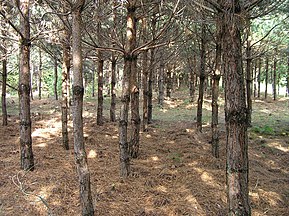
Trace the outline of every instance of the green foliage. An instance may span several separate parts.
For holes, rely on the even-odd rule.
[[[267,135],[274,135],[275,133],[274,129],[271,127],[267,125],[263,126],[264,127],[260,126],[254,126],[251,130],[256,133]]]
[[[168,157],[169,159],[175,161],[173,162],[180,163],[182,161],[182,157],[183,155],[182,154],[178,152],[173,152],[175,153],[171,153]]]

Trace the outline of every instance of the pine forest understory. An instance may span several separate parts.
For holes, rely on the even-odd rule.
[[[219,216],[289,216],[289,10],[289,0],[116,0],[0,0],[0,89],[1,93],[0,160],[0,216],[36,216],[40,215],[57,216],[94,216]]]

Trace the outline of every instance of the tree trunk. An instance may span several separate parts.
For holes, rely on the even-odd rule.
[[[253,76],[254,80],[254,98],[258,97],[257,96],[257,82],[258,84],[257,77],[257,60],[255,60],[254,63],[254,70],[253,68],[254,74],[254,78]]]
[[[268,86],[269,72],[269,59],[270,58],[266,57],[265,73],[265,100],[267,99],[268,95]]]
[[[227,184],[227,198],[229,206],[228,211],[229,209],[228,215],[251,215],[248,190],[248,168],[249,170],[248,155],[247,113],[242,60],[242,49],[241,34],[240,32],[242,28],[241,23],[241,16],[242,12],[239,0],[234,0],[225,5],[224,9],[227,13],[224,14],[223,21],[225,24],[223,40],[223,47],[225,62],[227,69],[225,72],[225,114],[227,138],[226,142],[227,156],[226,168]]]
[[[94,211],[91,193],[90,182],[90,173],[88,168],[86,151],[85,150],[83,130],[83,119],[82,115],[83,111],[83,96],[84,92],[83,83],[83,65],[81,41],[82,24],[81,15],[82,9],[85,3],[85,0],[79,0],[73,5],[72,14],[72,47],[73,51],[72,55],[73,61],[73,123],[74,145],[75,159],[77,171],[79,179],[80,199],[82,211],[82,215],[89,216],[94,215]]]
[[[114,52],[112,52],[111,71],[111,95],[110,114],[110,121],[115,122],[116,120],[116,83],[117,79],[116,74],[116,57]],[[114,0],[113,3],[113,27],[112,34],[114,34],[116,31],[116,21],[117,23],[116,16],[116,4],[117,4],[116,0]],[[115,42],[113,42],[112,45],[114,47],[116,46]],[[114,35],[112,36],[116,37],[116,35]]]
[[[199,79],[200,77],[199,92],[198,102],[197,113],[197,128],[199,132],[202,132],[202,111],[204,92],[204,83],[206,78],[205,73],[206,56],[205,55],[206,50],[205,49],[205,45],[206,41],[205,36],[206,33],[204,24],[202,24],[201,36],[201,40],[200,61],[200,74]]]
[[[191,102],[194,102],[195,98],[195,73],[197,73],[193,70],[196,68],[196,56],[197,55],[193,54],[193,60],[192,64],[190,59],[189,58],[189,63],[193,65],[190,65],[189,70],[190,70],[189,75],[189,89],[191,100]]]
[[[161,52],[160,61],[160,65],[158,81],[158,105],[161,107],[163,107],[164,99],[164,68],[165,68],[163,56],[163,51],[163,50],[159,52]]]
[[[148,124],[150,124],[152,123],[153,111],[153,80],[155,69],[155,48],[152,48],[150,51],[149,75],[148,80]],[[155,9],[155,13],[152,18],[151,25],[152,40],[153,39],[155,39],[156,33],[156,27],[157,19],[156,15],[158,12],[157,6]]]
[[[5,51],[4,55],[5,55],[2,61],[2,70],[3,68],[2,75],[2,96],[1,100],[2,104],[2,124],[3,126],[7,126],[8,124],[7,118],[7,114],[6,97],[6,92],[7,76],[7,60],[6,53],[6,49],[5,47]]]
[[[115,122],[116,120],[116,59],[114,54],[112,54],[112,62],[111,69],[112,73],[111,74],[111,98],[110,115],[110,121]]]
[[[288,98],[289,96],[289,57],[287,57],[287,84],[286,82],[287,93],[286,94]]]
[[[129,144],[129,152],[131,157],[133,158],[137,158],[139,154],[139,140],[140,124],[141,122],[139,112],[139,90],[137,76],[137,57],[133,55],[133,60],[131,66],[131,75],[130,80],[131,94],[131,125],[132,131],[131,138]],[[134,37],[136,36],[135,34]]]
[[[58,100],[58,92],[57,88],[58,80],[58,64],[57,59],[58,58],[54,57],[54,90],[55,100]]]
[[[142,79],[143,97],[143,116],[142,127],[142,131],[145,132],[148,130],[148,50],[146,50],[143,52],[142,69]],[[147,22],[145,18],[143,18],[142,26],[143,32],[143,37],[142,39],[144,44],[146,42],[147,36]]]
[[[39,65],[38,69],[39,67],[38,76],[38,97],[40,101],[42,98],[42,52],[40,48],[39,51]]]
[[[152,124],[153,108],[153,75],[155,68],[154,64],[155,62],[155,50],[154,48],[150,50],[150,54],[151,54],[150,58],[150,62],[148,82],[148,124]]]
[[[262,62],[260,57],[258,64],[258,74],[257,79],[258,83],[258,87],[257,90],[258,88],[257,97],[260,98],[260,92],[261,78],[261,66]]]
[[[252,62],[251,53],[251,44],[249,39],[250,35],[247,40],[246,55],[246,87],[247,105],[247,109],[248,113],[247,114],[248,126],[251,126],[252,104],[252,89],[251,91],[252,83],[252,70],[251,66]],[[248,34],[250,34],[250,25],[251,25],[250,21],[248,21]]]
[[[30,70],[30,95],[32,101],[34,99],[33,96],[34,98],[33,93],[33,77],[35,73],[35,67],[33,62],[32,62]]]
[[[273,68],[273,100],[275,101],[277,98],[276,84],[277,80],[276,81],[277,75],[277,69],[276,71],[277,67],[276,69],[277,65],[277,61],[275,57],[274,59]]]
[[[104,60],[102,59],[102,55],[99,51],[98,60],[98,92],[97,109],[97,125],[103,125],[103,70]]]
[[[34,158],[32,148],[31,126],[30,105],[30,53],[31,42],[30,39],[30,34],[29,11],[29,4],[30,4],[29,0],[20,0],[20,5],[21,14],[20,19],[21,33],[24,38],[21,38],[20,51],[20,66],[19,81],[19,85],[18,90],[19,88],[20,116],[20,139],[21,169],[27,170],[31,171],[34,170]]]
[[[130,94],[134,89],[130,86],[131,76],[134,76],[132,70],[134,59],[134,57],[136,61],[136,56],[134,56],[132,52],[136,45],[136,18],[135,16],[136,6],[134,1],[129,0],[127,4],[127,35],[125,48],[124,63],[124,70],[122,88],[121,105],[119,127],[119,137],[120,159],[120,173],[121,177],[127,177],[130,173],[130,169],[129,150],[127,129],[128,121],[129,104],[130,100]]]
[[[92,77],[92,97],[95,97],[95,71],[96,69],[94,65],[93,64]]]
[[[218,19],[216,24],[217,26],[216,47],[215,69],[214,73],[212,77],[212,121],[211,125],[212,133],[212,155],[217,158],[219,158],[219,139],[218,118],[218,107],[219,87],[219,83],[221,74],[222,58],[222,45],[221,43],[223,31],[222,20],[220,15],[218,13]]]
[[[61,104],[62,104],[61,108],[62,112],[62,144],[64,149],[68,150],[69,148],[68,127],[68,99],[69,85],[68,81],[70,68],[70,36],[67,30],[65,28],[64,33],[64,40],[62,46],[63,51],[62,78],[62,100]]]
[[[166,87],[166,96],[167,98],[171,98],[172,84],[172,73],[171,68],[169,65],[167,69],[167,73],[166,80],[167,80],[166,85],[167,89]]]

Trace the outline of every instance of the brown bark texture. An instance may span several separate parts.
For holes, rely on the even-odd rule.
[[[91,192],[90,179],[90,173],[88,168],[86,150],[85,152],[83,129],[83,96],[84,92],[83,83],[83,65],[81,41],[82,24],[81,15],[82,9],[86,0],[79,0],[73,5],[72,16],[72,43],[73,75],[73,124],[74,146],[75,158],[76,166],[79,182],[80,200],[82,211],[82,215],[90,216],[94,215],[94,211]]]
[[[242,61],[242,45],[240,28],[241,30],[241,8],[239,0],[234,0],[224,6],[226,11],[223,15],[223,20],[225,24],[224,30],[224,34],[222,43],[223,47],[225,62],[227,66],[225,73],[225,115],[227,139],[226,141],[227,157],[226,167],[227,185],[227,197],[229,210],[228,215],[251,215],[248,190],[248,171],[249,167],[248,160],[248,145],[247,122],[247,111],[246,102]]]
[[[54,58],[54,90],[55,100],[58,100],[58,92],[57,88],[58,80],[58,62],[56,56]]]
[[[69,148],[68,127],[68,99],[69,85],[68,80],[70,69],[70,36],[67,30],[65,28],[64,33],[64,35],[62,47],[63,52],[62,56],[63,60],[62,69],[62,99],[61,103],[62,117],[62,144],[64,149],[68,150]]]
[[[202,24],[201,35],[201,41],[200,60],[200,69],[199,76],[200,80],[199,89],[198,103],[197,110],[197,128],[199,132],[202,132],[202,111],[204,92],[204,88],[206,76],[205,75],[206,54],[206,49],[205,45],[206,41],[205,36],[206,33],[204,24]]]
[[[222,55],[222,50],[221,39],[223,35],[223,29],[222,22],[220,14],[218,14],[217,21],[216,25],[217,25],[216,46],[215,69],[212,78],[212,120],[211,124],[212,134],[212,155],[217,158],[219,158],[219,138],[218,119],[218,107],[219,87],[219,83],[221,75]]]
[[[3,126],[7,126],[8,125],[7,114],[6,91],[7,75],[7,60],[5,56],[4,59],[2,61],[2,95],[1,99],[2,107],[2,124]]]
[[[20,66],[19,81],[19,85],[18,90],[19,88],[20,126],[20,153],[21,169],[33,171],[34,169],[34,158],[32,148],[31,126],[30,105],[30,64],[29,66],[30,58],[30,49],[31,45],[30,36],[29,10],[29,0],[20,0],[20,9],[22,14],[20,15],[21,33],[22,35],[20,47]]]

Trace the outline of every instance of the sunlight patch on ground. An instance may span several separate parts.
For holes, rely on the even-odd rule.
[[[91,159],[94,158],[96,158],[97,154],[95,150],[90,150],[87,157]]]
[[[164,186],[158,186],[157,189],[159,191],[167,193],[167,188]]]
[[[274,207],[278,206],[279,202],[283,202],[281,197],[278,193],[271,191],[265,191],[261,189],[260,189],[257,191],[261,194],[262,194],[263,199],[265,199],[268,204],[273,207]]]
[[[156,156],[154,156],[150,158],[154,161],[159,161],[160,159]]]
[[[192,168],[200,174],[200,179],[201,177],[202,181],[211,186],[215,187],[219,187],[219,186],[212,176],[207,172],[202,169],[201,169],[197,167],[194,167]]]
[[[186,129],[186,132],[189,133],[193,133],[195,131],[192,129]]]
[[[160,111],[164,113],[165,113],[169,110],[165,109],[161,109]]]
[[[44,148],[42,147],[47,147],[47,144],[45,143],[42,143],[38,144],[34,145],[34,146]]]
[[[289,145],[288,147],[284,147],[278,142],[275,142],[267,144],[268,147],[271,147],[277,149],[286,153],[289,152]]]

